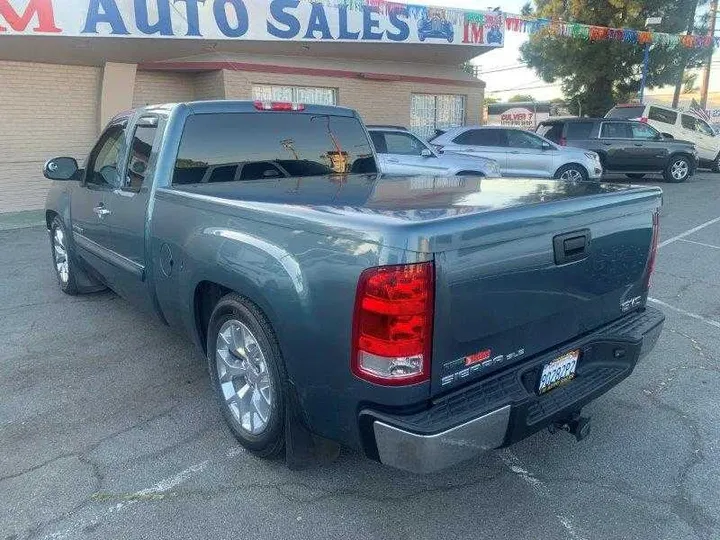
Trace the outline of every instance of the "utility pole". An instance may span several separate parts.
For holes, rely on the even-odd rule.
[[[644,102],[645,92],[649,67],[650,47],[650,42],[645,44],[641,84],[639,95],[639,100],[642,105]],[[650,30],[652,26],[659,26],[662,22],[662,17],[648,17],[646,21],[646,29]]]
[[[680,97],[682,90],[685,71],[687,64],[687,60],[685,56],[680,74],[679,73],[677,82],[675,88],[672,105],[673,108],[678,108]],[[698,4],[698,0],[695,0],[694,5],[689,15],[687,30],[687,35],[692,35],[694,31],[696,13]],[[682,54],[687,55],[688,53],[684,51]]]
[[[707,104],[711,71],[712,59],[714,51],[714,41],[709,50],[707,62],[705,67],[700,105],[703,110],[707,108]],[[709,35],[714,39],[716,25],[718,5],[718,0],[713,0],[710,7],[710,26]]]

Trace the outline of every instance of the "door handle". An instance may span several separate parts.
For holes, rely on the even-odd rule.
[[[645,145],[641,143],[635,143],[634,146],[637,147],[642,147]]]
[[[511,154],[515,154],[516,155],[521,153],[518,151],[510,151]]]
[[[389,158],[385,160],[390,163],[399,163],[399,159]]]
[[[112,212],[103,206],[105,205],[100,205],[100,206],[94,208],[93,211],[98,217],[98,218],[102,219],[105,215],[110,215]]]

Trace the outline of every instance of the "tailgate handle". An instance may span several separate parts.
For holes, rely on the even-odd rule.
[[[591,234],[589,229],[583,230],[556,236],[553,241],[554,248],[555,264],[560,265],[582,260],[588,257],[591,238]]]

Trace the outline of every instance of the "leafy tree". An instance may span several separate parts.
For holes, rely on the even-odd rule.
[[[485,105],[489,105],[494,104],[500,102],[500,99],[499,99],[495,97],[485,97],[484,101]]]
[[[526,102],[530,102],[535,101],[533,97],[533,96],[525,94],[517,94],[508,99],[508,103]]]
[[[544,31],[534,35],[521,47],[521,58],[548,83],[561,82],[563,91],[572,110],[576,113],[581,106],[585,115],[602,116],[616,103],[635,98],[639,92],[644,52],[644,46],[611,41],[592,41],[569,37],[556,36]],[[535,0],[534,16],[592,25],[643,30],[647,16],[661,16],[664,22],[655,31],[679,33],[687,30],[687,23],[696,4],[688,0]],[[650,88],[674,83],[682,76],[686,59],[691,66],[706,54],[702,51],[690,51],[681,46],[676,47],[653,45],[651,49],[647,83]]]

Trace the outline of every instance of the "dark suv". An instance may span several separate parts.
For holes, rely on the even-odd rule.
[[[608,119],[576,118],[561,118],[543,121],[537,128],[537,133],[561,145],[582,148],[599,153],[604,170],[608,173],[625,173],[629,178],[638,179],[650,173],[662,173],[667,182],[683,182],[693,175],[698,165],[698,153],[693,143],[667,139],[653,127],[640,122]]]

